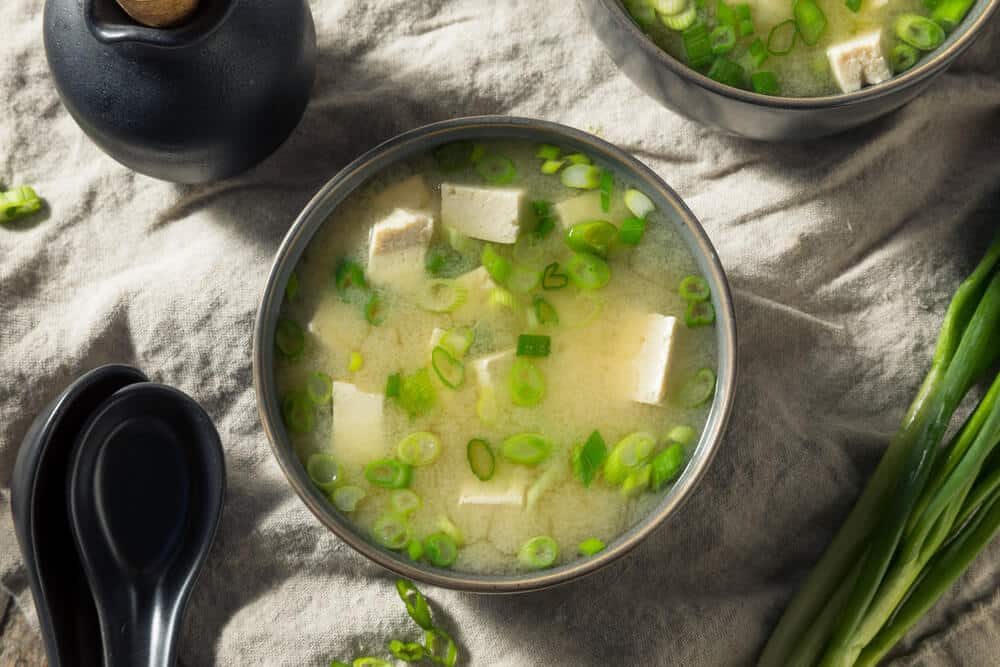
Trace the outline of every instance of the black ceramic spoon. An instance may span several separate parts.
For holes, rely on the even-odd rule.
[[[78,435],[94,411],[115,392],[130,384],[147,381],[146,376],[135,368],[119,365],[107,365],[86,373],[67,388],[38,415],[25,436],[18,454],[11,483],[11,501],[15,530],[27,571],[46,653],[50,667],[89,667],[102,664],[97,614],[71,534],[67,512],[66,483],[71,452]]]
[[[224,459],[217,431],[201,407],[182,392],[158,384],[142,383],[120,390],[97,411],[79,438],[72,463],[69,493],[71,528],[97,608],[106,667],[165,667],[175,662],[176,641],[187,600],[216,533],[223,504],[225,481]]]

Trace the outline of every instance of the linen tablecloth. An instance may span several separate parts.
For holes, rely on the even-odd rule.
[[[582,581],[545,592],[508,597],[484,597],[427,588],[436,610],[473,665],[739,665],[753,660],[783,608],[848,511],[922,378],[947,300],[1000,224],[1000,28],[996,21],[969,51],[919,99],[895,114],[842,136],[811,143],[771,145],[723,136],[671,113],[643,95],[612,63],[572,2],[453,0],[313,0],[321,56],[313,99],[298,129],[276,154],[246,175],[208,186],[176,186],[134,174],[100,152],[79,130],[59,102],[47,69],[41,38],[42,0],[4,0],[0,5],[0,185],[34,184],[49,203],[50,214],[0,231],[0,583],[30,618],[34,615],[12,528],[8,484],[20,440],[37,411],[76,375],[105,362],[127,362],[189,393],[204,405],[220,429],[228,467],[228,499],[218,539],[191,602],[179,650],[182,665],[324,665],[332,658],[380,651],[389,637],[413,634],[389,574],[361,558],[320,525],[292,492],[270,453],[255,410],[249,355],[251,328],[264,279],[280,240],[301,207],[341,166],[382,140],[427,122],[465,115],[495,113],[540,117],[596,132],[649,164],[687,201],[717,247],[734,288],[739,328],[740,380],[731,428],[705,480],[681,511],[624,561]],[[896,665],[995,665],[1000,651],[1000,548],[994,543],[896,651]]]

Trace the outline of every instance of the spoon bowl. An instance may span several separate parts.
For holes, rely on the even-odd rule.
[[[218,433],[201,407],[183,392],[161,385],[142,382],[119,391],[96,412],[78,439],[69,482],[70,525],[97,608],[107,667],[165,667],[172,664],[183,612],[195,581],[209,551],[221,517],[225,484],[225,464]]]

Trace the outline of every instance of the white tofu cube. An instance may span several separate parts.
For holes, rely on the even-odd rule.
[[[609,220],[609,214],[603,211],[601,204],[601,192],[594,190],[565,200],[555,205],[554,209],[564,230],[578,223],[599,220]]]
[[[473,371],[480,386],[493,386],[496,382],[507,364],[511,363],[515,355],[515,350],[506,350],[475,360],[472,364]]]
[[[472,479],[467,481],[462,485],[458,502],[459,505],[500,506],[523,507],[525,500],[525,486],[523,481],[513,480],[507,485],[500,485],[496,481],[484,482],[477,479]]]
[[[503,188],[491,188],[443,183],[441,187],[441,216],[443,224],[453,228],[468,237],[498,243],[511,244],[516,242],[520,230],[522,213],[525,205],[525,196],[523,190]]]
[[[666,382],[668,374],[673,343],[675,336],[676,318],[657,314],[648,314],[643,320],[642,337],[638,353],[634,360],[636,381],[633,398],[636,402],[653,405],[661,404],[664,398]]]
[[[866,84],[875,84],[888,80],[892,75],[889,65],[881,50],[881,30],[877,30],[831,46],[827,50],[827,55],[832,72],[837,83],[843,92],[847,93],[859,90]]]
[[[332,392],[333,411],[332,428],[332,452],[340,464],[353,468],[366,465],[384,454],[385,446],[383,427],[383,395],[364,392],[358,389],[354,384],[334,381]]]
[[[396,209],[427,209],[431,206],[432,194],[423,176],[415,175],[389,186],[373,198],[374,207],[387,210]]]
[[[407,288],[422,276],[425,269],[426,254],[433,235],[434,221],[432,216],[424,212],[396,208],[388,217],[374,225],[370,234],[367,276],[374,284],[391,284],[400,288]]]

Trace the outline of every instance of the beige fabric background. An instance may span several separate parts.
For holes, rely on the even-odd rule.
[[[572,2],[453,0],[313,0],[322,55],[313,100],[300,127],[276,155],[245,176],[209,186],[179,187],[133,174],[95,149],[61,107],[48,74],[41,42],[41,0],[3,0],[0,4],[0,183],[34,183],[51,205],[51,215],[21,227],[0,230],[0,581],[30,615],[31,604],[12,531],[8,482],[20,439],[37,410],[80,372],[109,361],[129,362],[197,397],[215,419],[226,449],[230,490],[221,532],[188,612],[181,650],[182,665],[317,665],[368,650],[410,627],[387,573],[363,560],[323,529],[290,490],[269,452],[257,418],[250,381],[250,327],[271,256],[299,208],[339,167],[385,138],[430,121],[482,112],[536,116],[596,131],[649,164],[685,198],[717,246],[734,286],[740,328],[741,380],[731,429],[709,475],[683,511],[624,562],[579,583],[539,594],[494,598],[427,590],[474,665],[745,665],[755,656],[778,614],[856,496],[924,373],[938,324],[949,296],[1000,224],[1000,31],[997,22],[927,93],[902,111],[850,134],[810,144],[764,145],[719,135],[669,113],[644,96],[613,66]],[[900,648],[896,665],[989,665],[1000,655],[1000,544],[994,544]]]

